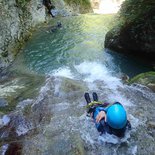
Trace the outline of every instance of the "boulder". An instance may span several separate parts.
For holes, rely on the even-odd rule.
[[[139,74],[131,79],[129,80],[129,84],[136,83],[144,85],[151,89],[151,90],[155,92],[155,72],[145,72],[147,73],[143,73]]]
[[[153,62],[155,59],[155,22],[154,17],[155,19],[154,5],[151,5],[149,1],[148,1],[143,0],[139,2],[131,1],[125,1],[122,6],[120,12],[118,21],[114,28],[107,33],[105,39],[105,47],[113,50],[119,52],[132,55],[146,59]]]

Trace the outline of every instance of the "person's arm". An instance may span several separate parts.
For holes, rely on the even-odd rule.
[[[105,111],[100,111],[96,118],[96,122],[99,123],[104,117],[106,121],[106,115]]]

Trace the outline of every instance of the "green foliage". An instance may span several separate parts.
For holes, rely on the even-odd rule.
[[[89,5],[90,3],[90,1],[88,0],[63,0],[67,3],[70,4],[83,5],[81,4],[85,5]]]
[[[121,21],[122,19],[125,23],[129,24],[127,23],[132,23],[136,21],[139,22],[139,21],[142,22],[142,21],[145,22],[145,19],[150,18],[150,16],[153,16],[155,8],[155,1],[153,0],[126,0],[122,5],[122,6],[120,10],[120,15]]]
[[[91,5],[90,0],[64,0],[67,4],[72,5],[78,5],[82,8],[86,9],[90,9],[91,7]]]
[[[27,3],[31,1],[32,0],[16,0],[17,5],[18,5],[23,8]]]
[[[114,28],[117,28],[123,31],[123,30],[127,29],[130,30],[130,34],[134,40],[135,39],[138,42],[153,42],[154,39],[153,34],[155,31],[155,1],[153,0],[126,0],[122,5],[120,10],[119,13],[118,18],[116,22],[116,27]]]
[[[155,72],[151,71],[153,72],[148,72],[139,74],[136,76],[129,80],[129,84],[131,84],[135,82],[138,82],[144,79],[149,79],[149,82],[151,82],[155,83]]]

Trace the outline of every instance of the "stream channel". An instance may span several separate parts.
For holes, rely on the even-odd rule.
[[[104,48],[104,40],[106,32],[113,26],[113,15],[93,15],[89,14],[72,17],[57,18],[52,20],[52,22],[41,26],[34,32],[31,38],[25,45],[24,49],[17,57],[9,72],[11,72],[10,79],[1,84],[1,97],[7,99],[11,108],[6,110],[11,121],[1,132],[1,138],[3,138],[1,149],[2,154],[8,154],[7,148],[13,151],[19,152],[24,155],[125,155],[141,155],[148,154],[153,155],[155,146],[155,127],[154,123],[155,117],[155,94],[145,87],[137,84],[129,85],[125,84],[121,79],[122,75],[127,74],[130,78],[139,73],[151,70],[149,64],[114,52]],[[99,100],[111,103],[118,101],[122,103],[126,109],[132,126],[132,130],[127,132],[125,137],[121,139],[108,134],[100,135],[97,131],[91,118],[86,116],[86,103],[83,96],[85,91],[90,93],[94,92],[98,92]],[[54,29],[58,21],[62,23],[62,28]],[[10,109],[11,113],[8,112]]]

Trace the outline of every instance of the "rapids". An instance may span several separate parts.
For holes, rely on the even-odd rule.
[[[20,73],[30,74],[37,78],[44,75],[45,79],[36,97],[28,97],[17,104],[14,115],[8,115],[19,121],[13,121],[15,125],[15,135],[8,140],[4,141],[0,151],[4,154],[9,144],[15,146],[18,144],[21,154],[26,155],[30,154],[35,155],[101,155],[124,155],[149,154],[154,154],[155,140],[155,127],[154,123],[155,117],[155,95],[148,88],[136,84],[129,86],[123,83],[121,79],[122,74],[125,73],[131,77],[136,74],[150,69],[149,65],[139,61],[134,62],[133,60],[120,54],[117,54],[103,47],[105,34],[112,27],[113,15],[83,15],[75,17],[68,17],[56,19],[51,23],[40,27],[34,33],[32,37],[26,44],[23,50],[18,56],[12,68],[12,72],[17,71],[20,78]],[[133,129],[125,134],[127,135],[122,139],[109,135],[99,135],[91,119],[86,116],[85,102],[83,96],[86,91],[90,93],[97,92],[100,100],[104,102],[111,102],[120,101],[125,107]],[[52,30],[58,21],[62,22],[62,27],[57,29]],[[35,83],[36,87],[40,87],[40,83]],[[21,83],[15,82],[20,88]],[[25,86],[29,85],[26,82]]]

